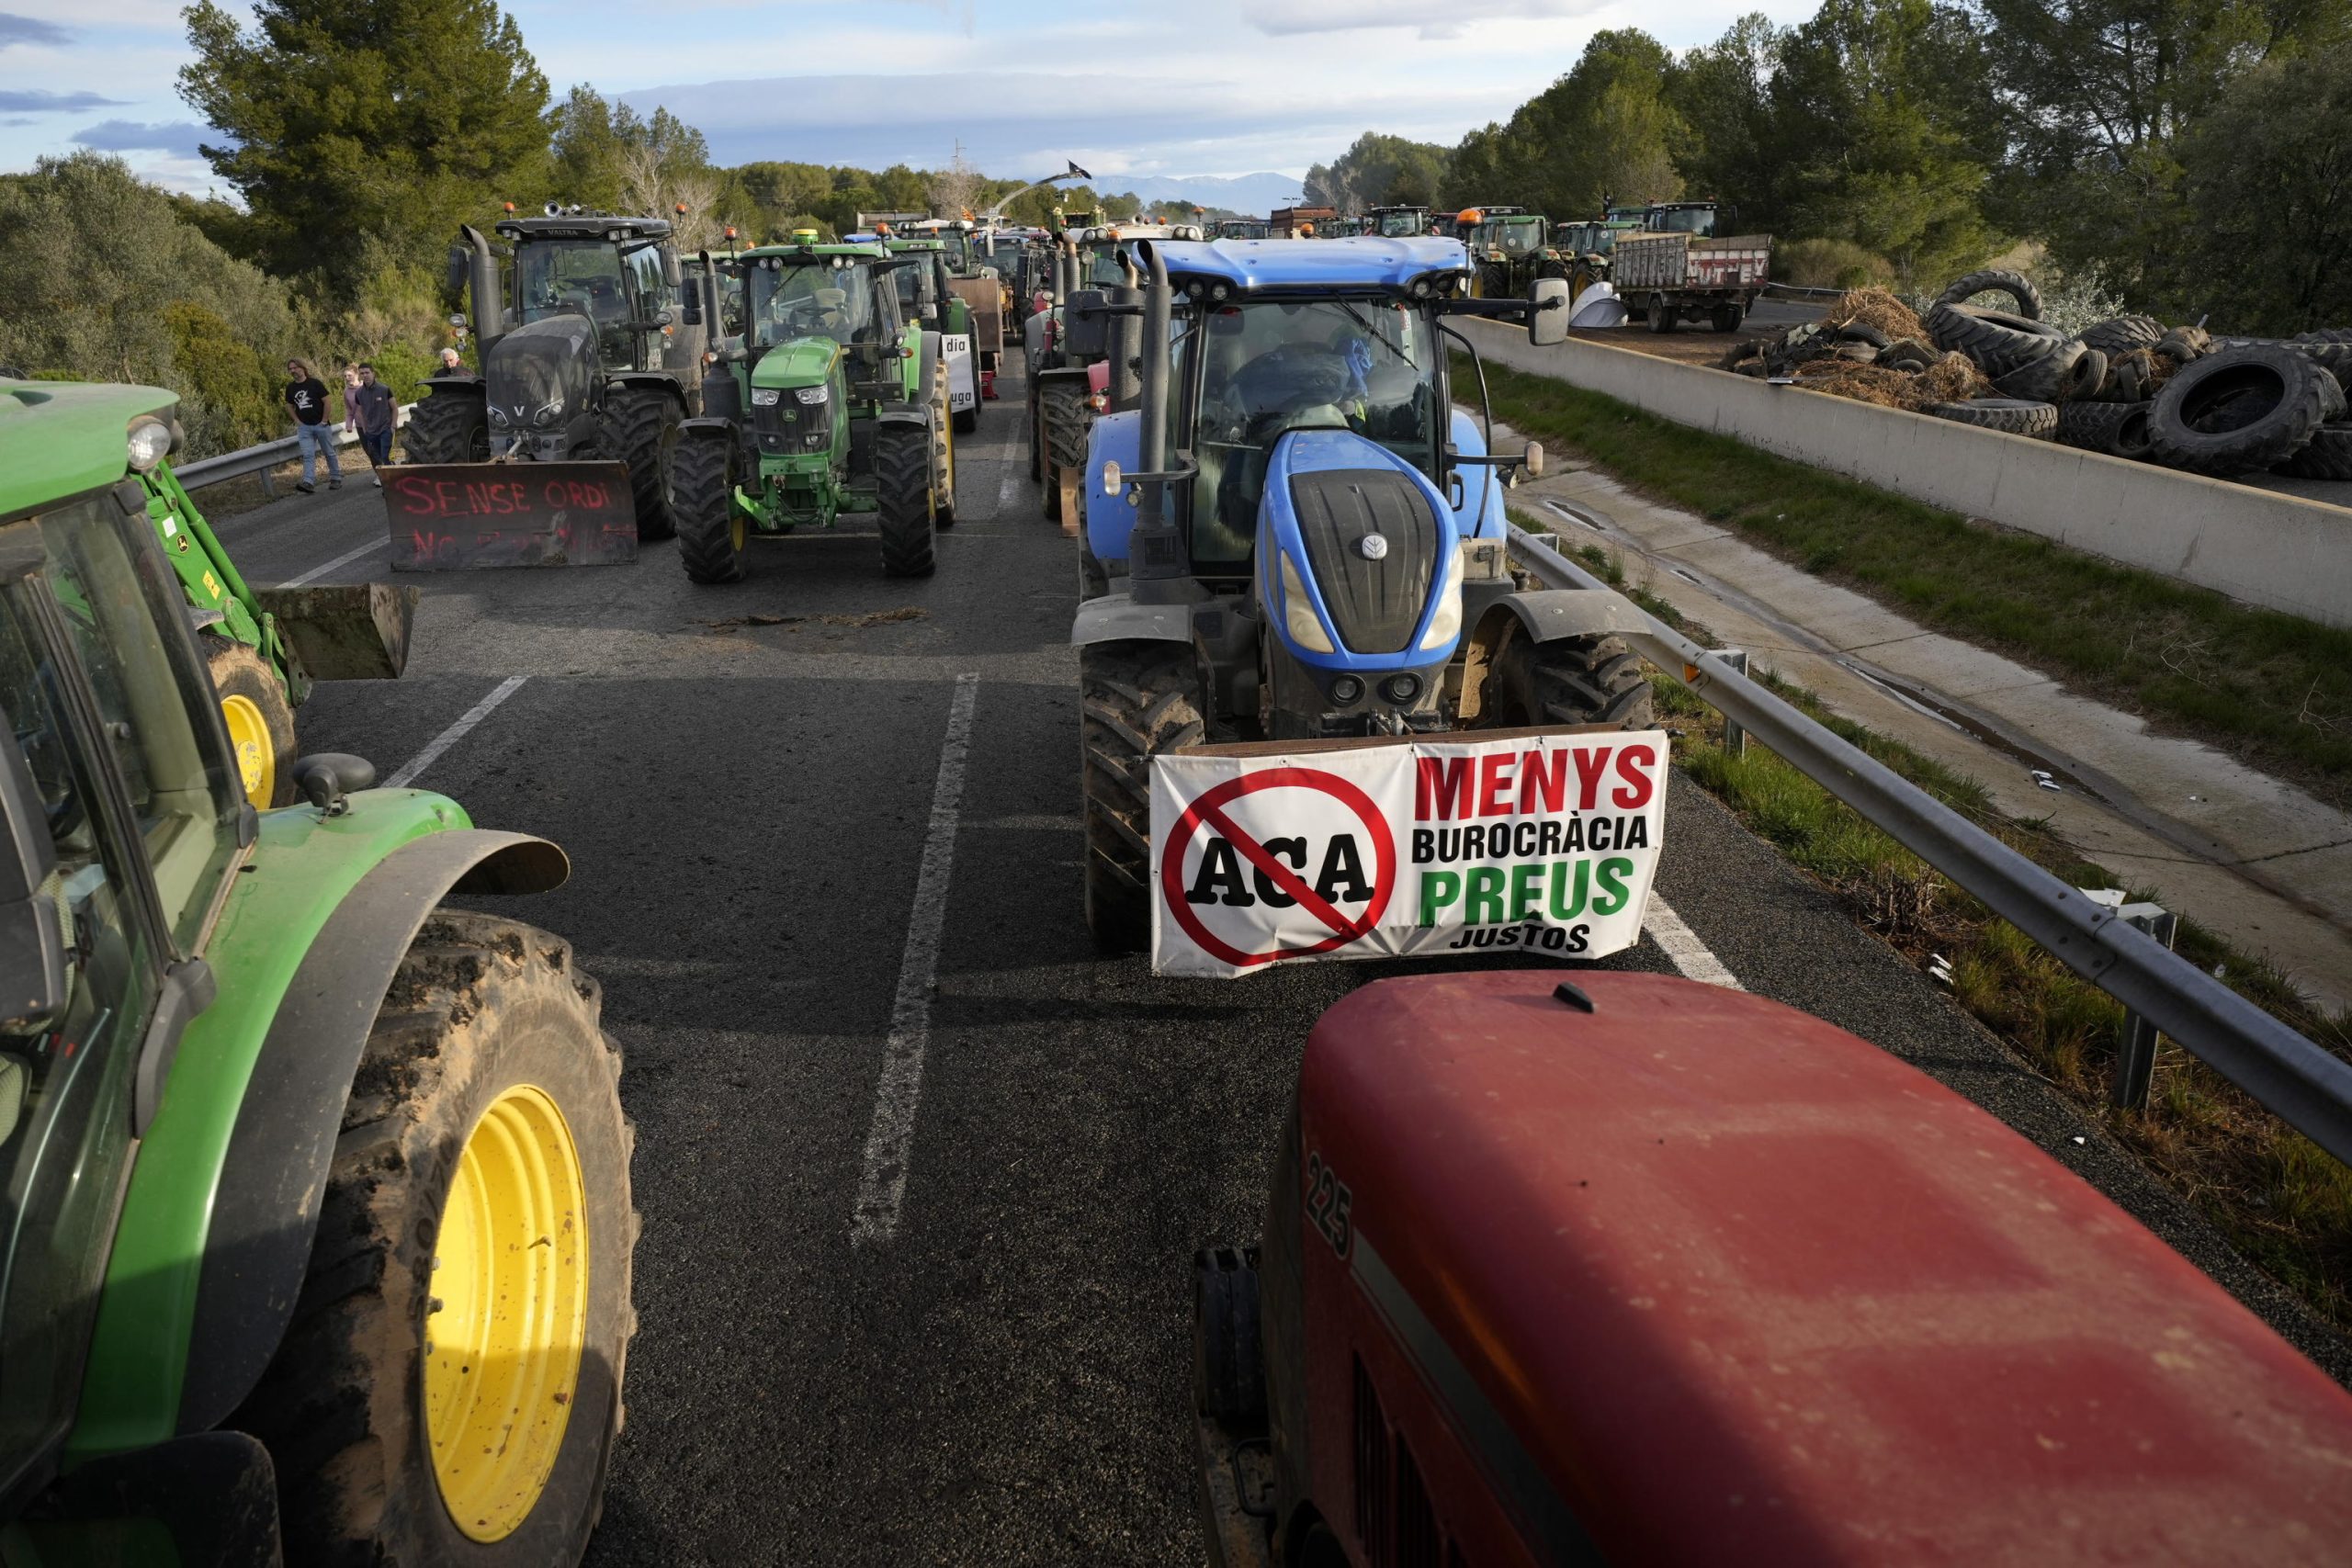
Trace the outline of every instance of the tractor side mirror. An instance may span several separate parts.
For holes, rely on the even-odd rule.
[[[447,249],[446,267],[446,290],[452,296],[462,297],[469,277],[469,259],[466,247],[454,243]]]
[[[1110,331],[1107,297],[1102,289],[1086,289],[1072,293],[1066,308],[1064,321],[1064,349],[1067,354],[1084,359],[1100,358],[1108,353]]]
[[[939,309],[935,304],[924,303],[920,310],[921,319],[927,321],[935,321],[939,316]]]
[[[674,291],[680,288],[683,276],[682,262],[675,251],[665,247],[660,252],[664,280],[668,288]]]
[[[704,320],[701,281],[697,280],[682,292],[680,303],[680,321],[686,326],[700,326]]]
[[[0,812],[5,812],[5,824],[0,824],[0,1028],[14,1035],[39,1032],[62,1011],[70,996],[66,945],[56,897],[44,886],[57,867],[49,810],[32,776],[20,745],[0,740]]]
[[[1536,346],[1554,345],[1566,341],[1569,314],[1569,293],[1567,281],[1558,278],[1540,278],[1533,281],[1531,290],[1532,308],[1529,316],[1528,328],[1531,344]]]
[[[1519,468],[1527,479],[1539,479],[1543,476],[1544,468],[1544,452],[1540,443],[1530,442],[1525,445]]]
[[[1724,205],[1718,209],[1713,226],[1713,232],[1708,237],[1724,237],[1739,233],[1739,209],[1736,205]]]

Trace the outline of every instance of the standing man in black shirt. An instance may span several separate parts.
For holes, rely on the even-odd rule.
[[[362,364],[357,367],[358,386],[347,398],[349,412],[372,468],[379,469],[390,461],[390,446],[397,412],[391,390],[379,380],[372,364]],[[382,483],[379,473],[373,480],[378,489]]]
[[[340,490],[342,479],[336,448],[338,431],[329,419],[328,390],[307,361],[297,358],[287,363],[291,378],[282,398],[295,419],[298,446],[301,455],[302,473],[297,487],[304,494],[314,493],[314,462],[316,455],[323,453],[329,475],[329,490]]]

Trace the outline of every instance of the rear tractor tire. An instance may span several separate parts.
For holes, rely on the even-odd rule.
[[[298,751],[293,709],[277,674],[254,649],[228,637],[208,635],[204,639],[207,660],[246,797],[258,811],[288,805],[294,800],[291,763]]]
[[[628,1168],[634,1136],[619,1100],[620,1053],[601,1031],[599,987],[572,968],[570,944],[524,923],[445,908],[426,919],[386,994],[355,1078],[296,1314],[269,1369],[231,1424],[261,1438],[275,1461],[288,1562],[340,1567],[576,1563],[599,1517],[606,1463],[622,1422],[624,1362],[635,1325],[630,1280],[638,1222]]]
[[[446,390],[436,387],[414,406],[403,433],[403,457],[408,463],[438,465],[488,462],[490,455],[486,402],[480,391]]]
[[[724,584],[741,581],[748,575],[747,550],[749,525],[735,501],[740,462],[738,444],[731,439],[693,438],[684,443],[677,456],[673,481],[679,558],[690,581],[703,584]]]
[[[1086,920],[1099,950],[1110,953],[1141,951],[1148,944],[1150,927],[1149,760],[1152,755],[1199,743],[1205,731],[1201,684],[1190,645],[1158,642],[1112,642],[1085,647],[1080,650],[1081,778],[1086,844],[1084,895]]]
[[[877,491],[877,519],[884,571],[890,577],[928,577],[935,570],[935,531],[931,438],[929,431],[912,424],[887,424],[876,432],[875,453]]]
[[[944,355],[935,364],[933,394],[933,423],[932,438],[933,505],[936,527],[945,529],[955,524],[956,491],[954,433],[958,427],[952,411],[951,380]]]
[[[1514,626],[1487,680],[1478,724],[1489,728],[1561,725],[1606,725],[1630,730],[1655,727],[1653,693],[1637,659],[1620,637],[1606,634],[1535,642]]]
[[[1063,519],[1058,475],[1060,469],[1074,468],[1082,472],[1086,465],[1091,419],[1083,383],[1070,378],[1046,383],[1040,392],[1041,425],[1046,457],[1041,473],[1047,518],[1057,523],[1082,519]]]
[[[677,403],[664,393],[631,389],[616,393],[612,400],[609,442],[628,468],[640,540],[658,540],[673,537],[676,525],[674,490],[675,463],[682,436],[683,414]]]

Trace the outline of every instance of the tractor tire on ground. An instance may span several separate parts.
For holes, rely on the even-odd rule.
[[[1924,320],[1931,339],[1939,350],[1963,354],[1989,378],[1998,378],[2049,353],[2059,339],[2053,332],[2041,330],[2039,323],[1939,303],[1932,307]]]
[[[1083,382],[1065,379],[1046,383],[1039,391],[1041,434],[1046,460],[1042,466],[1041,479],[1045,487],[1046,517],[1053,522],[1063,522],[1059,486],[1054,482],[1056,468],[1075,468],[1082,473],[1086,460],[1091,420]]]
[[[634,1136],[617,1094],[622,1055],[601,1030],[598,986],[572,969],[570,944],[537,928],[483,914],[443,908],[425,921],[383,1000],[347,1103],[298,1310],[264,1379],[230,1424],[261,1438],[275,1461],[288,1562],[339,1568],[575,1563],[599,1517],[606,1461],[622,1421],[625,1359],[635,1322],[630,1275],[637,1228],[628,1169]],[[527,1298],[548,1303],[541,1319],[495,1311],[495,1303]]]
[[[1030,480],[1040,482],[1043,477],[1043,456],[1040,434],[1041,414],[1036,398],[1033,394],[1027,404],[1027,429],[1026,435]]]
[[[676,457],[673,480],[679,558],[689,580],[703,585],[739,582],[748,574],[747,550],[749,528],[735,502],[740,463],[737,443],[731,439],[695,437],[683,442]]]
[[[1713,330],[1720,333],[1729,333],[1738,332],[1744,321],[1747,310],[1737,303],[1730,303],[1716,308],[1712,313],[1711,323]]]
[[[1258,1251],[1219,1247],[1201,1249],[1194,1258],[1193,1387],[1195,1409],[1242,1432],[1261,1431],[1266,1416],[1266,1393],[1261,1348]]]
[[[1476,271],[1477,297],[1488,299],[1503,299],[1511,297],[1508,267],[1497,263],[1480,264]]]
[[[2300,452],[2323,424],[2341,419],[2346,410],[2344,390],[2319,363],[2287,345],[2243,345],[2199,356],[2181,367],[2157,394],[2150,416],[2151,448],[2156,461],[2197,472],[2219,476],[2272,468]]]
[[[2161,339],[2165,332],[2164,323],[2151,316],[2132,314],[2100,321],[2084,330],[2078,336],[2086,344],[2107,355],[2112,359],[2134,349],[2150,347]]]
[[[488,462],[490,454],[486,402],[480,391],[449,391],[435,388],[416,404],[403,431],[403,457],[411,464],[453,464]]]
[[[2058,413],[2057,406],[2047,402],[2008,398],[1984,398],[1957,402],[1930,403],[1919,412],[1937,417],[1998,432],[2049,440],[2055,434]]]
[[[2282,475],[2312,479],[2352,481],[2352,424],[2327,424],[2319,428],[2306,446],[2275,470]]]
[[[935,570],[935,528],[931,438],[927,430],[911,424],[886,424],[876,433],[875,453],[877,495],[877,520],[884,571],[889,577],[928,577]]]
[[[264,810],[292,804],[295,797],[291,765],[298,752],[293,710],[277,673],[254,649],[228,637],[207,633],[201,641],[245,793],[254,808]]]
[[[2291,346],[2329,371],[2348,397],[2352,397],[2352,337],[2338,342],[2315,333],[2291,340]]]
[[[2040,320],[2043,305],[2036,284],[2019,273],[2000,269],[1986,269],[1970,273],[1953,281],[1938,298],[1936,303],[1959,306],[1984,293],[2006,293],[2016,304],[2016,314],[2029,320]]]
[[[2147,416],[2151,401],[2129,403],[2075,400],[2059,405],[2055,431],[2056,440],[2070,446],[2127,457],[2143,457],[2147,448]]]
[[[1477,724],[1488,728],[1555,725],[1611,725],[1627,729],[1648,728],[1654,724],[1653,691],[1640,670],[1640,660],[1618,636],[1600,635],[1533,642],[1515,625],[1487,677]]]
[[[675,530],[674,468],[683,417],[676,402],[662,392],[630,390],[615,393],[607,418],[606,444],[628,467],[640,539],[658,540],[672,537]]]
[[[2031,401],[2054,403],[2092,395],[2105,379],[2106,355],[2084,348],[2077,341],[2052,345],[2052,349],[1993,381],[1995,389],[2001,397]]]
[[[1151,903],[1148,882],[1150,859],[1149,757],[1202,740],[1205,728],[1199,677],[1190,645],[1163,642],[1112,642],[1080,649],[1081,781],[1085,829],[1084,903],[1087,924],[1099,949],[1106,953],[1139,952],[1148,943]]]

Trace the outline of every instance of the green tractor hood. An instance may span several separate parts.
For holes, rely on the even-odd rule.
[[[825,384],[844,350],[831,338],[814,337],[792,340],[765,350],[752,368],[752,386],[760,389],[791,389]]]
[[[0,379],[0,516],[56,501],[120,480],[130,472],[128,426],[147,414],[169,422],[178,400],[175,393],[156,388]]]

